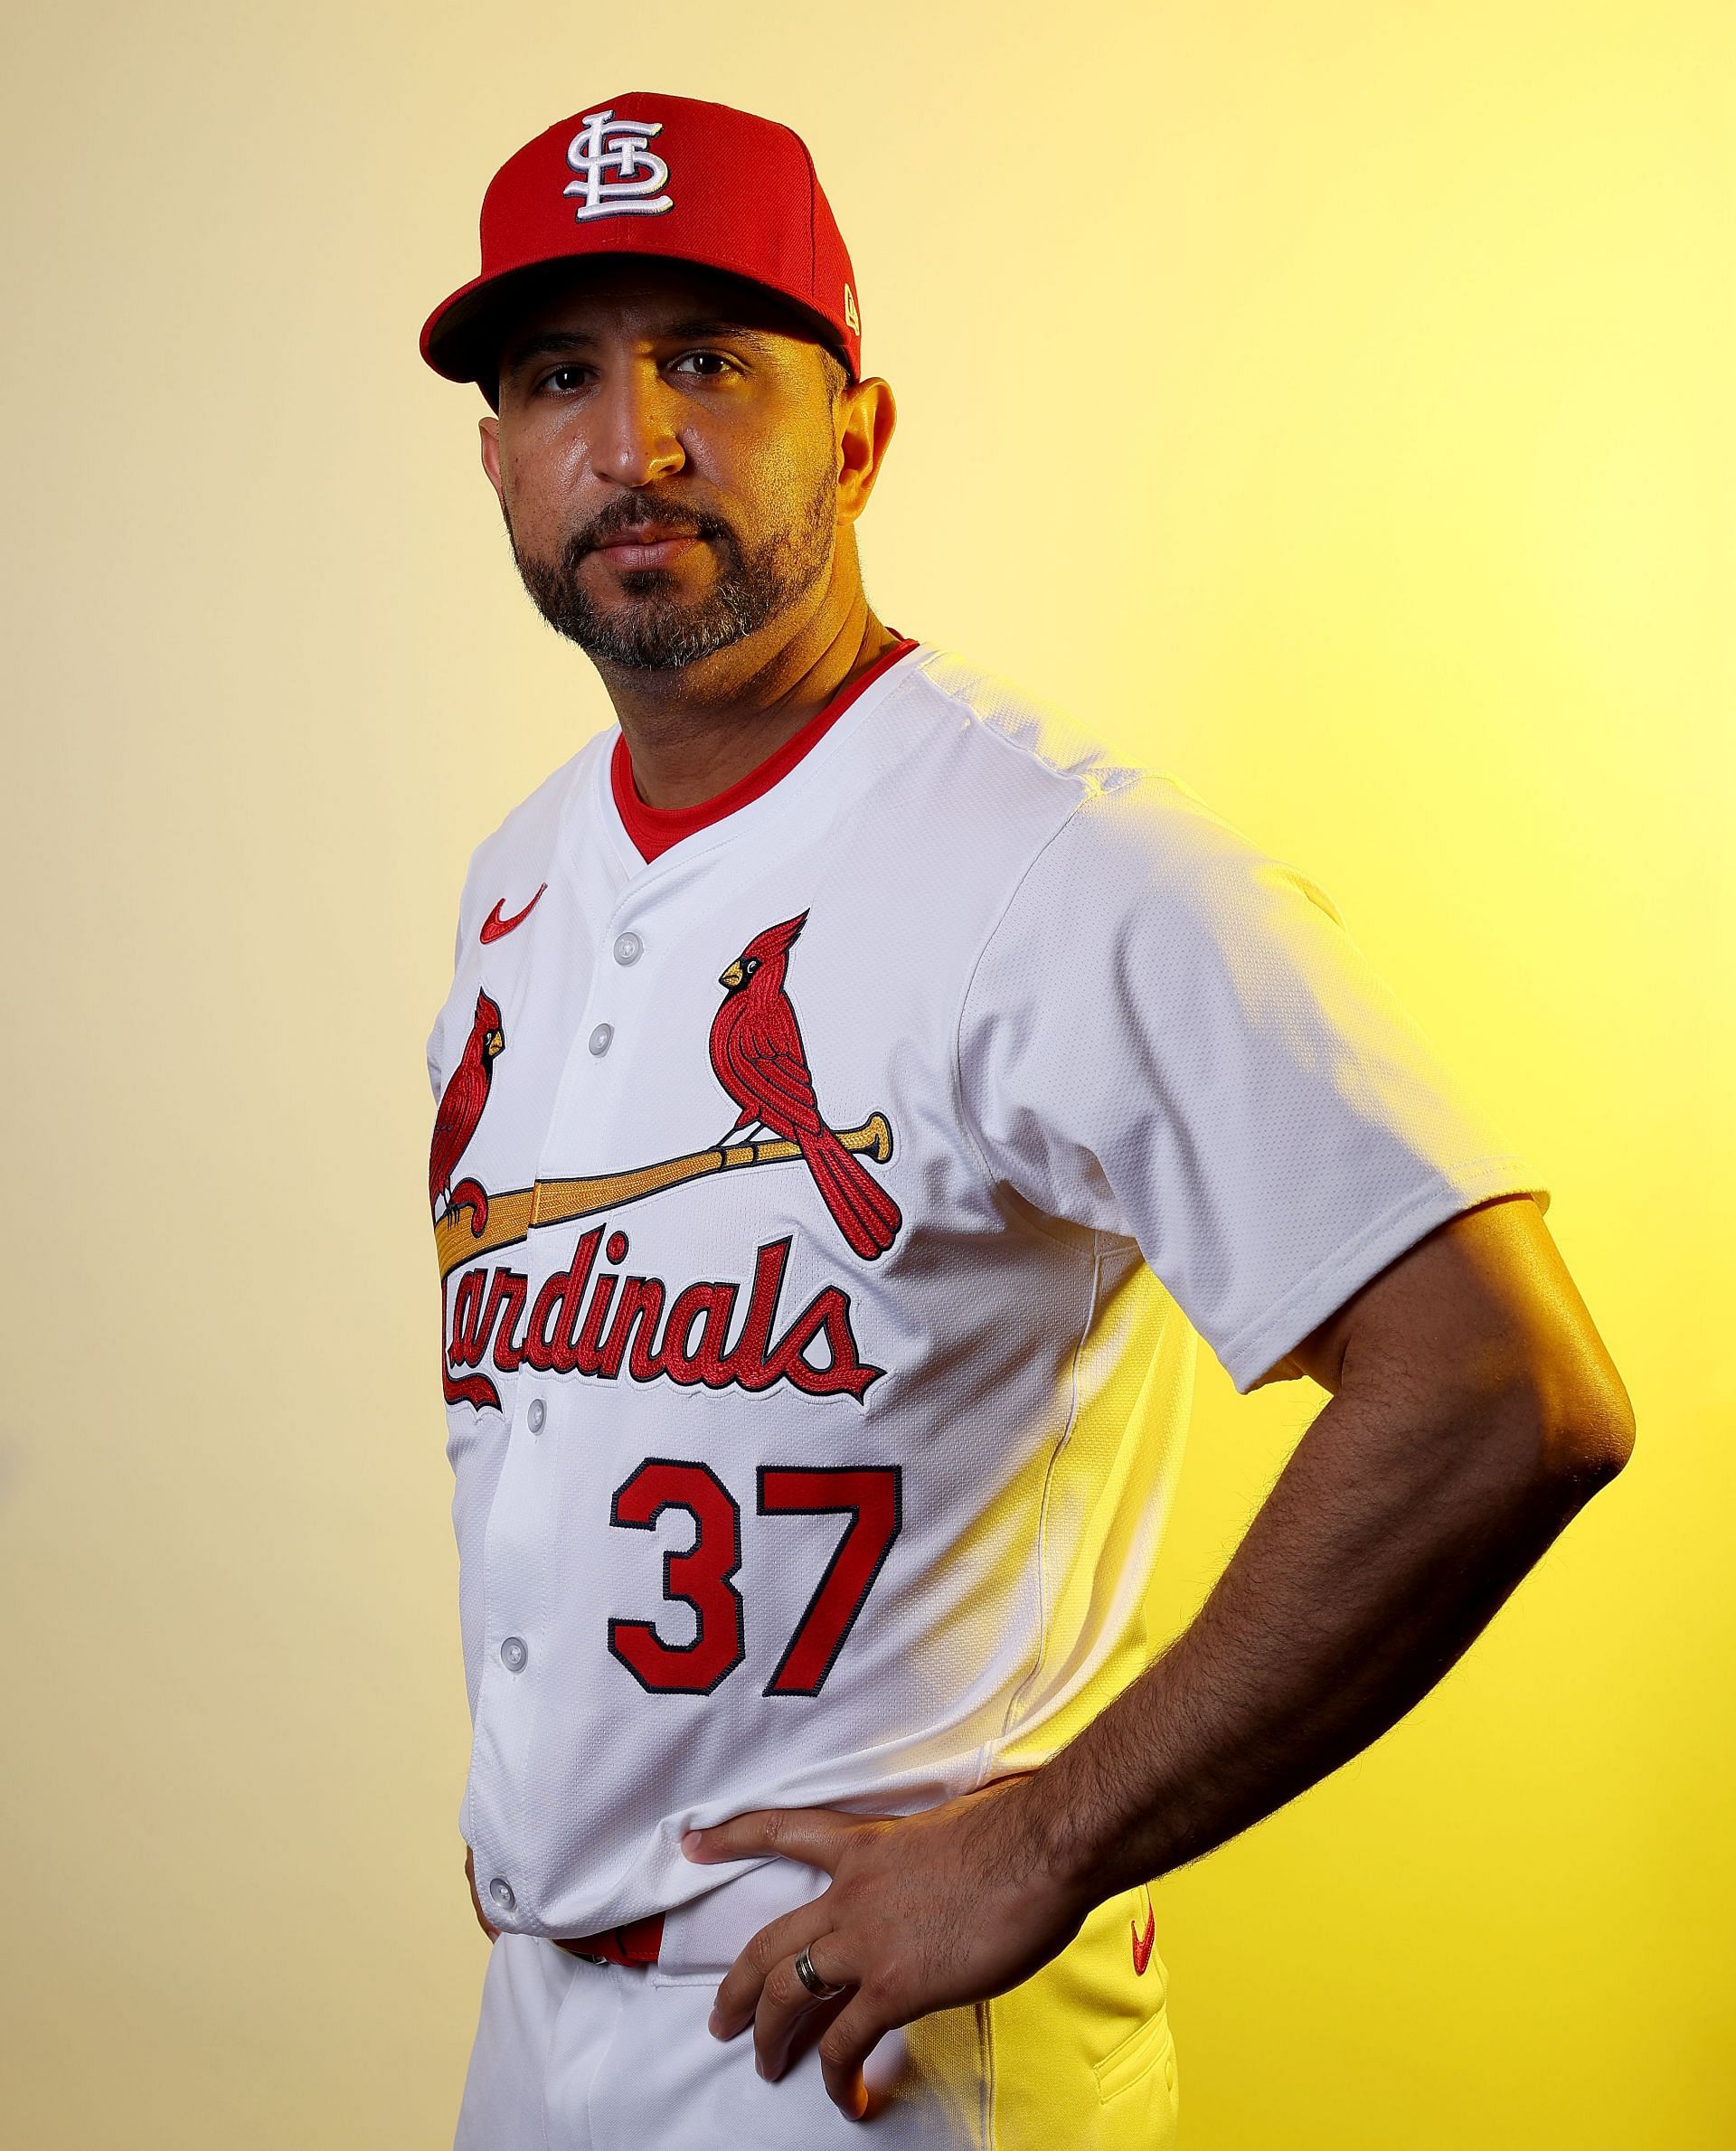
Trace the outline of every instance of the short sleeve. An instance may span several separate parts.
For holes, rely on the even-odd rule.
[[[1031,863],[990,931],[964,993],[956,1042],[963,1116],[988,1175],[1041,1212],[1133,1241],[1242,1392],[1295,1371],[1278,1363],[1359,1288],[1426,1233],[1459,1211],[1504,1193],[1532,1193],[1546,1209],[1550,1193],[1458,1083],[1356,945],[1331,901],[1308,877],[1264,853],[1173,778],[1140,772],[1118,788],[1086,794]]]

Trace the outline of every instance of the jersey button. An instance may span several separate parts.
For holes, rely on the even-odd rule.
[[[515,1903],[514,1892],[504,1878],[496,1877],[489,1882],[488,1889],[491,1899],[505,1910],[512,1910]]]
[[[601,1023],[593,1029],[589,1040],[589,1049],[593,1055],[599,1056],[606,1052],[613,1036],[613,1026],[607,1023]]]
[[[545,1421],[546,1409],[543,1401],[539,1397],[530,1402],[526,1415],[526,1422],[533,1436],[540,1433]]]
[[[618,935],[614,945],[614,955],[617,962],[625,966],[634,963],[642,953],[643,944],[640,937],[635,932],[628,930]]]
[[[507,1669],[515,1674],[523,1670],[528,1659],[527,1646],[521,1637],[509,1635],[501,1644],[500,1656]]]

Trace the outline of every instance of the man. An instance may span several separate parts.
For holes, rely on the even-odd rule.
[[[481,273],[429,317],[421,351],[441,374],[484,387],[481,455],[533,600],[596,665],[618,715],[477,845],[461,899],[454,983],[428,1042],[438,1113],[429,1165],[473,1755],[459,1824],[491,1956],[457,2137],[467,2146],[807,2146],[848,2115],[891,2146],[1148,2146],[1174,2141],[1177,2092],[1148,1883],[1251,1825],[1374,1739],[1436,1682],[1632,1443],[1629,1401],[1542,1221],[1548,1193],[1460,1095],[1311,883],[1160,778],[990,675],[882,624],[864,595],[854,537],[894,428],[887,383],[863,374],[854,275],[805,148],[788,129],[722,106],[637,92],[584,108],[514,155],[484,201]],[[1194,1623],[1156,1656],[1144,1610],[1189,1407],[1195,1330],[1243,1390],[1306,1374],[1331,1393]]]

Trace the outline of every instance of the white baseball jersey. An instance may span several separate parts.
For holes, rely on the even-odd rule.
[[[427,1046],[439,1113],[429,1182],[443,1278],[443,1364],[473,1751],[460,1821],[495,1924],[538,1936],[578,1936],[681,1904],[745,1873],[684,1861],[681,1832],[769,1804],[908,1811],[1046,1758],[1151,1660],[1146,1607],[1190,1408],[1195,1332],[1245,1392],[1367,1279],[1448,1216],[1502,1193],[1548,1193],[1449,1079],[1312,882],[1256,847],[1174,779],[1131,765],[1061,716],[947,653],[918,644],[898,652],[774,783],[646,862],[628,835],[609,779],[619,727],[596,734],[476,847],[461,899],[455,976]]]

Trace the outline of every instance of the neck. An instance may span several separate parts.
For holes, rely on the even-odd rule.
[[[835,573],[810,613],[794,620],[787,614],[739,642],[675,673],[650,674],[599,666],[628,747],[637,790],[648,806],[665,808],[695,806],[716,795],[760,765],[897,639],[873,613],[856,572],[838,578]]]

